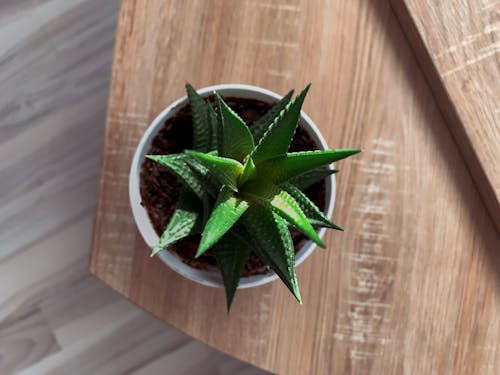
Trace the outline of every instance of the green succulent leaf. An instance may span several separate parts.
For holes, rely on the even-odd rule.
[[[147,158],[158,163],[177,175],[187,187],[191,189],[201,200],[205,193],[205,187],[198,174],[197,176],[190,167],[187,161],[187,155],[183,154],[170,154],[168,155],[146,155]]]
[[[262,162],[258,167],[258,173],[267,176],[274,184],[279,184],[299,175],[323,165],[332,163],[358,153],[362,150],[356,149],[334,149],[332,150],[320,150],[290,153]]]
[[[326,246],[317,233],[300,207],[300,206],[290,194],[283,190],[273,198],[270,203],[273,208],[277,213],[296,227],[300,231],[306,235],[314,242],[321,247],[326,248]]]
[[[218,131],[219,123],[216,112],[210,103],[211,102],[206,102],[208,118],[209,125],[211,129],[210,146],[210,150],[217,150],[219,149],[218,140]]]
[[[227,310],[229,311],[238,285],[246,263],[251,253],[252,249],[247,242],[242,240],[237,236],[229,231],[225,236],[214,245],[213,250],[222,276],[226,294],[227,306]]]
[[[222,185],[214,175],[210,173],[209,169],[196,158],[189,156],[185,154],[187,156],[186,160],[188,164],[192,170],[193,175],[198,179],[210,197],[215,199],[218,195]],[[207,155],[213,155],[217,152],[212,152]]]
[[[272,123],[277,116],[286,106],[289,103],[294,92],[294,90],[292,90],[285,96],[269,110],[266,114],[256,121],[250,128],[252,134],[256,145],[260,140],[268,128]]]
[[[195,151],[185,151],[186,154],[194,158],[210,171],[210,172],[220,183],[225,185],[235,191],[238,189],[238,179],[243,171],[243,165],[237,161],[233,159],[202,153]]]
[[[192,121],[193,127],[193,149],[199,151],[206,152],[211,150],[212,127],[210,122],[207,104],[204,100],[188,82],[186,88],[187,93],[191,108]]]
[[[310,86],[309,84],[295,99],[288,103],[275,119],[261,138],[252,155],[255,163],[258,165],[260,162],[286,153],[289,147],[299,121],[301,108],[306,95]]]
[[[295,257],[294,248],[290,233],[286,221],[278,215],[270,210],[262,206],[254,205],[241,217],[247,231],[253,235],[252,238],[256,245],[254,249],[258,256],[268,265],[272,268],[293,294],[300,303],[301,299],[295,269]]]
[[[177,207],[158,243],[153,249],[151,256],[153,256],[164,249],[182,239],[191,235],[200,233],[202,229],[202,216],[203,208],[199,199],[193,192],[185,188],[181,192]]]
[[[331,175],[339,171],[322,166],[311,170],[290,179],[289,182],[294,185],[299,189],[303,191],[307,189],[317,182],[318,182]]]
[[[316,232],[297,202],[295,200],[287,191],[283,190],[276,186],[265,186],[261,191],[245,192],[244,195],[262,205],[271,209],[296,227],[300,231],[309,237],[313,241],[324,249],[325,245]]]
[[[226,234],[248,208],[249,206],[248,202],[234,196],[234,193],[228,188],[225,186],[222,188],[213,210],[204,229],[196,256],[197,258],[214,245],[220,238]]]
[[[300,189],[290,183],[286,183],[281,186],[287,193],[294,198],[297,203],[312,225],[326,227],[339,230],[343,230],[342,228],[330,221],[328,217],[303,193]]]
[[[208,220],[215,203],[215,199],[209,194],[205,194],[205,195],[202,200],[202,209],[203,207],[202,216],[202,226],[203,228],[206,224]]]
[[[222,148],[221,156],[235,159],[241,162],[253,151],[254,147],[253,137],[248,127],[245,123],[223,100],[217,93],[216,95],[217,107],[219,112],[219,116],[222,126]]]
[[[248,156],[247,160],[245,161],[244,168],[242,174],[241,174],[238,182],[239,186],[241,186],[247,182],[252,180],[256,177],[256,173],[257,174],[255,165],[251,156]]]

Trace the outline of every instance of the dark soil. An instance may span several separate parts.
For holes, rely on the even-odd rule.
[[[147,211],[156,233],[161,236],[175,210],[182,185],[176,176],[157,163],[147,159],[142,164],[140,190],[142,199],[141,203]],[[179,153],[192,147],[192,125],[189,105],[185,105],[176,116],[168,120],[153,140],[148,154],[166,154]],[[201,237],[197,235],[185,239],[172,246],[169,250],[178,254],[184,262],[195,268],[208,269],[217,265],[213,252],[209,251],[197,259],[194,258]],[[271,105],[261,101],[231,97],[224,99],[232,109],[242,117],[249,126],[267,112]],[[318,148],[314,142],[302,128],[299,124],[290,148],[291,152],[312,150]],[[321,181],[310,187],[305,193],[319,208],[325,207],[325,182]],[[243,277],[267,272],[267,268],[253,252],[245,267]],[[292,236],[296,253],[308,239],[304,235],[292,229]]]

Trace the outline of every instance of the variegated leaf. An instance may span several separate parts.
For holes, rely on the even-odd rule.
[[[222,151],[221,156],[229,158],[235,159],[241,162],[254,150],[254,144],[253,137],[248,127],[245,123],[223,100],[217,93],[216,95],[217,105],[219,116],[222,126]]]
[[[184,154],[170,154],[168,155],[146,155],[147,158],[158,163],[177,175],[187,187],[191,189],[201,200],[205,193],[205,187],[203,183],[197,175],[193,171],[188,164],[188,156]]]
[[[298,301],[301,302],[301,298],[295,271],[295,257],[294,248],[289,230],[286,221],[277,214],[262,206],[256,205],[247,210],[242,219],[247,231],[252,235],[251,239],[255,242],[255,246],[254,250],[262,261],[273,269],[293,294]]]
[[[180,240],[194,234],[200,233],[202,229],[203,208],[201,203],[197,196],[193,192],[186,188],[181,191],[176,209],[158,243],[153,249],[151,256],[152,256],[165,249]]]
[[[251,192],[245,191],[244,196],[248,197],[257,203],[271,209],[288,221],[317,244],[322,247],[325,247],[325,245],[316,232],[299,205],[292,196],[285,191],[275,186],[267,186],[263,192],[255,191]]]
[[[307,189],[314,184],[331,175],[338,172],[337,170],[331,169],[327,167],[322,166],[306,172],[290,179],[289,182],[295,186],[302,191]]]
[[[290,183],[286,183],[282,185],[282,186],[285,191],[293,197],[312,225],[326,227],[339,230],[343,230],[342,228],[330,221],[328,217],[298,188]]]
[[[206,102],[188,82],[186,88],[187,93],[190,104],[191,110],[193,129],[193,149],[198,151],[205,152],[210,151],[212,134],[211,124],[209,120],[209,114]]]
[[[248,243],[229,231],[221,240],[214,245],[213,250],[222,276],[226,294],[227,306],[227,310],[229,311],[237,288],[246,263],[252,250]]]
[[[362,150],[356,149],[335,149],[331,150],[320,150],[290,153],[263,162],[257,166],[258,173],[268,177],[274,184],[279,184],[320,166],[332,163],[358,153]]]
[[[269,110],[266,114],[256,121],[250,128],[250,130],[253,136],[255,144],[258,144],[260,140],[268,128],[273,122],[278,115],[286,106],[289,102],[295,90],[292,90],[285,96]]]
[[[310,86],[309,84],[297,97],[286,105],[285,109],[280,112],[268,129],[264,134],[252,154],[253,159],[257,166],[263,161],[286,153],[289,147],[297,126],[300,115],[301,108],[306,95]]]
[[[238,188],[238,179],[243,171],[243,165],[237,161],[233,159],[192,151],[185,151],[186,154],[194,158],[207,168],[214,177],[221,183],[227,186],[236,192]]]
[[[210,103],[211,102],[206,101],[208,120],[211,129],[210,146],[210,150],[218,150],[218,129],[219,123],[218,125],[219,120],[218,120],[216,112]]]
[[[228,188],[224,186],[221,191],[206,225],[204,229],[196,256],[197,258],[214,245],[221,237],[225,235],[238,220],[241,216],[249,207],[248,202],[234,196],[234,193]]]

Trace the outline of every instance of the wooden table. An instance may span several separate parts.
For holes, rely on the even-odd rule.
[[[386,0],[372,0],[206,1],[122,0],[109,103],[91,265],[91,271],[117,291],[156,316],[213,347],[271,371],[286,374],[382,373],[387,374],[493,374],[500,366],[500,239],[413,55]],[[305,305],[299,306],[280,283],[239,291],[230,314],[226,314],[223,291],[197,285],[173,273],[156,258],[149,258],[148,251],[134,224],[128,201],[127,177],[133,152],[148,123],[170,102],[183,94],[183,85],[188,80],[197,87],[226,82],[250,83],[281,92],[313,82],[304,109],[320,127],[331,147],[362,147],[365,151],[360,157],[341,163],[334,220],[346,228],[346,232],[327,235],[328,251],[317,251],[297,270]]]
[[[452,134],[453,134],[492,218],[500,231],[500,35],[500,2],[493,0],[470,0],[466,1],[444,0],[391,0],[394,9],[414,50]]]

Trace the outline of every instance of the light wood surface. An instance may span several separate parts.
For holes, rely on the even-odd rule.
[[[423,70],[427,77],[436,99],[458,144],[459,148],[492,217],[500,230],[500,31],[500,2],[496,0],[392,0],[393,6],[404,30],[414,48]]]
[[[126,297],[163,320],[210,345],[273,372],[285,374],[495,374],[500,366],[500,263],[498,235],[403,34],[388,1],[341,0],[279,1],[204,1],[124,0],[121,7],[110,94],[91,265],[92,272]],[[168,103],[181,96],[187,79],[197,87],[226,82],[252,83],[283,93],[312,81],[312,87],[304,108],[321,129],[331,147],[363,147],[363,155],[341,163],[334,220],[348,230],[327,235],[328,251],[317,250],[298,270],[304,304],[299,306],[280,283],[239,291],[229,315],[225,312],[224,291],[197,285],[173,273],[156,258],[152,258],[135,227],[128,201],[127,177],[133,152],[148,124]]]
[[[196,375],[200,374],[239,375],[263,374],[264,372],[214,350],[156,319],[134,305],[89,274],[88,263],[97,193],[99,170],[115,32],[119,6],[119,0],[1,0],[0,5],[0,151],[0,374],[94,375],[149,374]]]

